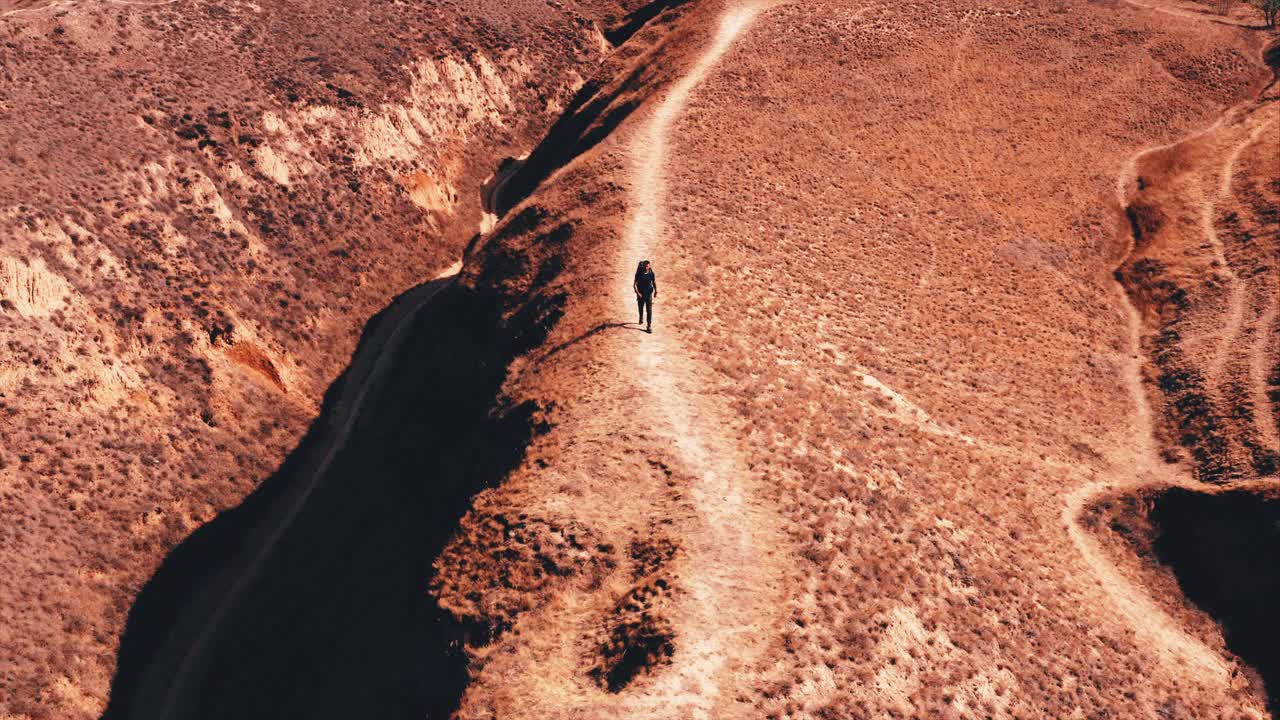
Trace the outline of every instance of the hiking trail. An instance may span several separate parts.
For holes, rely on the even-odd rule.
[[[758,482],[740,455],[729,425],[713,397],[702,394],[699,364],[664,325],[658,293],[655,334],[630,333],[617,364],[630,376],[644,378],[641,420],[673,452],[681,471],[691,477],[689,492],[697,517],[692,534],[684,538],[686,551],[680,563],[679,582],[685,592],[674,614],[677,650],[673,665],[658,677],[656,687],[633,701],[635,711],[696,718],[716,718],[722,689],[734,670],[725,661],[732,655],[736,663],[747,664],[769,635],[778,603],[783,541],[774,515],[755,492]],[[685,76],[674,84],[646,124],[630,142],[632,208],[618,260],[617,300],[632,313],[636,309],[631,283],[637,261],[653,257],[660,273],[663,263],[664,168],[671,129],[693,91],[765,6],[755,4],[727,9],[712,42]]]
[[[1225,247],[1218,235],[1215,225],[1218,204],[1230,195],[1235,165],[1242,152],[1256,141],[1258,137],[1271,123],[1267,122],[1258,125],[1240,142],[1234,146],[1224,163],[1216,193],[1209,193],[1203,202],[1202,217],[1203,231],[1212,247],[1215,260],[1222,275],[1229,285],[1229,301],[1222,334],[1209,373],[1215,385],[1220,386],[1224,369],[1244,322],[1246,308],[1245,283],[1233,267],[1226,254]]]
[[[1085,483],[1066,496],[1062,517],[1069,536],[1094,579],[1141,642],[1175,676],[1182,674],[1221,686],[1230,687],[1231,669],[1223,657],[1184,629],[1158,605],[1142,587],[1127,577],[1109,557],[1100,543],[1079,521],[1083,511],[1101,495],[1123,488],[1134,488],[1154,482],[1190,486],[1190,482],[1162,466],[1155,447],[1155,424],[1143,381],[1142,316],[1118,278],[1113,284],[1126,320],[1126,356],[1122,376],[1132,404],[1131,457],[1127,458],[1128,476],[1122,480],[1111,478]],[[1116,185],[1118,205],[1122,212],[1128,207],[1127,190],[1136,180],[1136,170],[1143,157],[1178,144],[1181,140],[1143,149],[1133,155],[1123,168]],[[1117,266],[1122,266],[1136,247],[1131,236],[1129,246]],[[1209,129],[1196,133],[1192,137],[1207,133],[1221,124],[1221,119]]]

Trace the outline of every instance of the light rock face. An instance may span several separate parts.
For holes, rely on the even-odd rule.
[[[478,186],[500,159],[531,147],[604,55],[595,24],[613,22],[627,3],[518,1],[467,8],[322,1],[300,5],[239,2],[208,4],[0,3],[0,425],[5,442],[0,447],[0,640],[7,662],[0,679],[0,717],[89,717],[101,712],[113,670],[115,645],[133,595],[172,546],[218,512],[235,504],[281,461],[313,418],[324,391],[346,362],[365,320],[397,294],[453,265],[480,221]]]
[[[4,298],[10,301],[13,310],[25,317],[41,317],[61,308],[66,302],[70,288],[62,277],[50,271],[41,258],[37,257],[28,264],[12,258],[0,259],[0,285],[3,289]]]

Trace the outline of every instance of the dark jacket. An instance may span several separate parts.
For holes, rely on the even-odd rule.
[[[651,269],[647,271],[637,271],[635,276],[634,285],[637,292],[645,296],[651,296],[655,294],[657,290],[656,277],[655,272]]]

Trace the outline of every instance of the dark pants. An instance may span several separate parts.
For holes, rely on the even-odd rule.
[[[642,294],[637,296],[637,302],[639,313],[639,318],[638,323],[645,324],[646,310],[648,315],[648,327],[652,327],[652,314],[653,300],[652,295],[646,295]]]

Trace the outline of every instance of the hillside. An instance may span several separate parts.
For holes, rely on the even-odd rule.
[[[4,447],[6,608],[0,646],[19,648],[0,711],[19,717],[189,718],[388,717],[524,718],[1269,717],[1280,708],[1273,612],[1279,407],[1275,259],[1280,251],[1280,115],[1276,37],[1247,6],[1158,0],[706,2],[643,5],[495,3],[354,8],[225,6],[237,22],[182,23],[223,9],[66,4],[6,18],[1,79],[28,94],[0,106],[5,131],[23,118],[14,157],[39,159],[39,206],[13,175],[15,260],[5,260],[5,327],[16,362],[0,376],[17,441]],[[104,42],[96,21],[136,39],[38,80],[9,66]],[[152,73],[110,65],[114,57],[157,59],[201,107],[144,94]],[[654,261],[660,286],[653,334],[636,323],[632,275],[640,259]],[[292,82],[324,47],[344,64]],[[194,58],[219,57],[217,82],[192,70]],[[96,102],[111,123],[80,118]]]
[[[1239,102],[1256,110],[1232,135],[1265,208],[1268,146],[1240,144],[1277,115],[1274,103],[1250,104],[1271,75],[1258,58],[1269,35],[1179,6],[1153,10],[1124,3],[806,3],[723,11],[709,6],[669,36],[649,63],[683,68],[680,81],[639,97],[640,107],[614,134],[533,196],[541,207],[572,207],[582,194],[602,193],[592,214],[563,210],[578,223],[562,284],[571,297],[545,351],[517,362],[507,392],[549,406],[549,429],[503,486],[483,494],[439,564],[441,600],[463,617],[496,629],[497,636],[473,649],[473,675],[459,717],[649,717],[672,711],[686,717],[1202,717],[1262,715],[1269,695],[1260,677],[1229,650],[1212,618],[1190,603],[1155,556],[1131,574],[1124,542],[1076,517],[1103,490],[1192,476],[1196,464],[1164,428],[1179,422],[1161,398],[1148,314],[1133,318],[1129,294],[1112,272],[1129,258],[1131,225],[1116,190],[1136,153],[1198,133]],[[628,276],[641,256],[654,260],[662,288],[654,337],[634,331]],[[1231,367],[1273,362],[1265,276],[1243,291],[1252,349]],[[537,562],[581,546],[608,549],[564,572],[539,573]],[[1266,223],[1255,208],[1241,223]]]
[[[0,716],[73,718],[95,715],[104,704],[120,631],[134,595],[169,550],[197,527],[239,502],[281,463],[318,412],[321,396],[348,361],[364,321],[398,294],[451,267],[481,223],[480,185],[504,156],[522,154],[535,144],[609,48],[601,31],[626,22],[627,2],[247,3],[0,2],[0,344],[0,399],[4,440],[0,455],[0,643],[7,657],[0,674]]]

